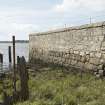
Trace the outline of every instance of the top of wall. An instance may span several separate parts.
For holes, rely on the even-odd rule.
[[[57,33],[64,32],[72,30],[78,30],[90,28],[93,28],[105,26],[105,21],[101,22],[89,24],[86,24],[84,25],[71,27],[59,29],[49,31],[45,32],[33,33],[30,34],[30,36],[34,36],[35,34],[35,36],[46,35],[53,33]]]

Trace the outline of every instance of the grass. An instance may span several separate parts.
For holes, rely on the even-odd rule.
[[[30,73],[29,87],[30,93],[30,98],[28,101],[24,102],[17,103],[16,105],[105,105],[105,80],[97,79],[92,75],[90,74],[83,74],[83,77],[81,78],[80,74],[67,73],[63,72],[61,68],[43,68],[46,69],[42,72],[35,72],[35,74]]]
[[[8,95],[12,95],[12,90],[13,92],[12,85],[12,80],[9,78],[5,78],[4,80],[0,80],[0,102],[2,102],[3,98],[3,91],[6,91]]]

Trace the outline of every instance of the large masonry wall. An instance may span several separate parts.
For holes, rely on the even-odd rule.
[[[35,61],[35,60],[39,59],[45,62],[49,63],[60,64],[58,65],[68,66],[68,67],[72,65],[73,66],[82,68],[90,70],[99,69],[101,69],[102,65],[105,61],[105,22],[100,22],[102,23],[96,23],[87,25],[83,25],[78,27],[72,27],[58,30],[46,32],[40,33],[30,34],[29,39],[29,54],[30,62],[34,63]]]

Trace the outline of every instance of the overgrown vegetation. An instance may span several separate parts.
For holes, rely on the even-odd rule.
[[[32,73],[30,73],[29,87],[30,89],[30,98],[28,101],[24,102],[17,103],[16,105],[105,105],[105,80],[97,79],[92,75],[90,74],[83,74],[83,75],[82,79],[79,73],[76,74],[72,73],[66,73],[60,68],[42,68],[45,70],[43,71]]]
[[[13,86],[12,88],[13,83],[12,85],[12,79],[8,78],[4,78],[6,79],[0,80],[0,102],[4,101],[3,100],[3,91],[7,93],[7,94],[11,96],[13,91]]]

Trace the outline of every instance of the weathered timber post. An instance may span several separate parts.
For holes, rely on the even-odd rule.
[[[19,75],[19,68],[20,70],[19,64],[20,58],[21,57],[17,56],[17,72]]]
[[[13,82],[14,80],[13,84],[14,92],[16,92],[16,73],[15,60],[15,36],[12,37],[13,43],[13,67],[14,73],[14,77]]]
[[[2,65],[3,61],[3,54],[0,54],[0,62]]]
[[[11,52],[11,46],[9,46],[8,49],[9,61],[10,65],[12,63],[12,59]]]
[[[28,71],[26,68],[26,61],[24,57],[19,58],[18,56],[18,62],[19,60],[18,64],[19,68],[20,82],[21,87],[20,94],[21,97],[20,97],[22,101],[24,101],[28,99],[29,97],[29,91],[28,82],[29,78]]]
[[[3,71],[3,54],[0,54],[0,71]]]
[[[17,66],[19,64],[20,58],[21,57],[17,56]]]

